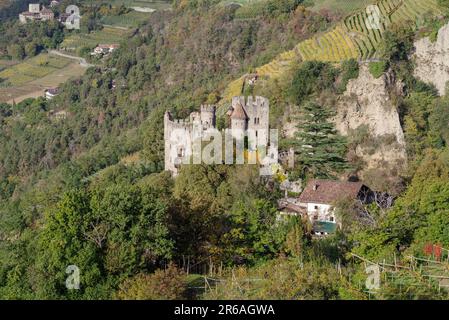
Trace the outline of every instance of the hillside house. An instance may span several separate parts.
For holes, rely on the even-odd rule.
[[[372,202],[372,198],[373,192],[361,182],[322,180],[317,179],[309,181],[299,198],[300,205],[304,210],[313,226],[315,234],[324,235],[332,233],[336,230],[338,223],[334,208],[335,204],[339,201],[347,199],[352,200],[359,200],[363,203],[367,203]]]
[[[289,199],[285,198],[287,199],[282,199],[278,201],[278,211],[277,220],[286,220],[284,219],[290,216],[306,216],[306,207],[302,206],[301,205],[297,199]]]
[[[45,98],[48,100],[50,100],[57,96],[59,92],[59,88],[50,88],[45,90]]]
[[[23,12],[19,14],[19,18],[20,22],[25,24],[29,21],[45,21],[52,20],[54,19],[54,15],[53,11],[44,7],[43,6],[42,11],[39,3],[35,4],[29,4],[29,10],[25,12]]]
[[[90,54],[95,56],[102,55],[106,55],[113,52],[115,50],[120,46],[116,44],[101,44],[97,46],[92,53]]]

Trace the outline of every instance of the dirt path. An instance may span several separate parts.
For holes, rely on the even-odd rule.
[[[80,65],[87,68],[88,67],[92,67],[96,65],[90,64],[83,58],[67,54],[61,52],[56,50],[50,50],[49,53],[50,54],[56,55],[74,60],[78,61]]]
[[[105,24],[103,24],[103,27],[107,27],[117,29],[126,31],[130,30],[129,28],[120,26],[116,26]]]

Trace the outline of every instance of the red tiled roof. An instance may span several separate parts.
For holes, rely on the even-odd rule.
[[[298,205],[291,203],[283,203],[278,206],[278,209],[281,210],[287,209],[294,212],[300,213],[304,213],[306,212],[306,208],[303,208]]]
[[[341,199],[349,198],[352,199],[356,199],[358,194],[363,186],[363,182],[349,182],[326,180],[322,180],[316,179],[309,182],[302,193],[299,198],[300,203],[309,203],[332,204]]]
[[[236,119],[244,120],[248,119],[248,117],[241,103],[237,103],[233,109],[232,113],[231,114],[231,118]]]

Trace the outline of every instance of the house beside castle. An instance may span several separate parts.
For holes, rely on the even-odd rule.
[[[216,129],[216,107],[211,105],[202,105],[199,112],[194,112],[186,119],[173,119],[171,113],[166,112],[164,118],[165,156],[165,170],[169,171],[176,176],[183,161],[190,158],[193,154],[192,147],[193,142],[202,138],[205,133],[210,129]],[[230,120],[230,131],[233,138],[237,141],[243,141],[246,135],[253,139],[257,139],[257,146],[269,147],[269,99],[262,97],[246,97],[241,96],[232,98],[232,103],[227,113]],[[270,156],[277,161],[277,157]],[[195,127],[201,130],[194,130]]]
[[[54,19],[54,15],[53,11],[44,7],[43,7],[41,11],[41,8],[39,3],[30,3],[28,11],[19,14],[19,18],[20,22],[25,24],[29,21],[43,21],[52,20]]]
[[[280,199],[278,203],[278,220],[282,220],[288,216],[301,216],[308,220],[312,226],[313,235],[322,236],[334,233],[342,223],[335,213],[335,207],[339,201],[345,200],[358,201],[363,204],[368,204],[374,202],[376,193],[361,182],[341,181],[333,180],[316,179],[309,181],[299,197]]]

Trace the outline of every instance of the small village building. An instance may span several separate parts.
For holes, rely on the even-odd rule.
[[[50,100],[57,96],[59,92],[59,88],[50,88],[45,90],[45,98],[48,100]]]
[[[292,199],[281,199],[278,203],[278,211],[277,220],[280,221],[287,219],[288,217],[295,216],[305,216],[306,214],[306,207],[300,205],[298,201],[292,201]]]
[[[95,48],[93,52],[91,52],[91,55],[97,55],[95,56],[102,55],[106,55],[113,52],[114,51],[120,46],[116,44],[100,44]]]
[[[41,20],[45,21],[49,20],[53,20],[54,18],[54,12],[51,10],[47,8],[43,8],[40,13],[41,17]]]
[[[54,12],[51,10],[44,7],[41,9],[40,5],[38,2],[37,4],[33,3],[29,4],[29,8],[28,11],[20,13],[19,16],[19,20],[20,22],[25,24],[29,21],[44,21],[53,20],[54,18]]]
[[[299,202],[305,213],[308,217],[313,227],[314,233],[318,235],[326,235],[335,232],[339,223],[335,214],[335,206],[339,201],[347,199],[352,200],[359,200],[363,203],[370,203],[372,191],[361,182],[338,181],[314,179],[309,182],[299,197]]]

